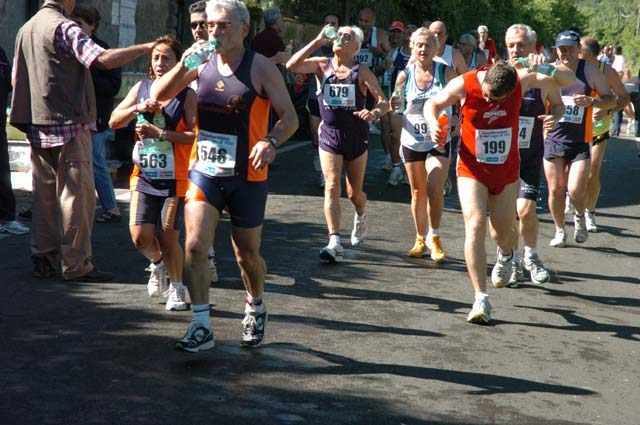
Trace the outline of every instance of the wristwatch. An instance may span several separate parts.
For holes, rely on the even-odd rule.
[[[377,119],[381,118],[380,117],[380,113],[376,110],[374,109],[372,112],[376,118]]]
[[[160,140],[166,140],[167,132],[167,131],[163,129],[161,132],[160,136]]]
[[[271,145],[275,148],[278,142],[277,138],[273,136],[266,136],[261,139],[267,141],[272,144]]]

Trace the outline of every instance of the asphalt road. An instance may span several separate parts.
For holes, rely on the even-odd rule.
[[[5,424],[463,424],[601,424],[632,425],[640,423],[640,276],[638,272],[640,252],[640,144],[632,139],[612,139],[603,168],[603,189],[597,218],[601,230],[580,247],[571,241],[564,250],[547,247],[554,228],[542,202],[539,253],[553,273],[552,282],[539,286],[527,282],[517,289],[490,289],[495,325],[481,327],[464,322],[474,297],[462,253],[464,230],[456,194],[447,198],[441,235],[449,261],[439,267],[430,260],[405,257],[414,239],[407,186],[387,187],[387,173],[379,169],[382,155],[379,143],[373,142],[365,187],[369,197],[369,236],[363,248],[346,247],[344,264],[322,265],[317,253],[326,242],[322,193],[312,166],[313,150],[305,143],[280,153],[270,173],[270,192],[262,248],[268,267],[266,300],[270,314],[266,343],[252,352],[239,348],[244,293],[230,245],[228,219],[222,221],[216,240],[221,280],[210,291],[216,348],[193,356],[173,351],[171,346],[185,331],[191,312],[169,312],[146,295],[146,262],[131,244],[126,223],[94,225],[94,257],[100,268],[115,272],[115,280],[101,285],[32,279],[28,236],[0,237],[2,296],[0,363],[0,423]],[[353,211],[347,199],[343,199],[343,236],[348,239]],[[495,261],[495,245],[487,239],[489,266]],[[119,189],[122,210],[127,214],[126,190]]]

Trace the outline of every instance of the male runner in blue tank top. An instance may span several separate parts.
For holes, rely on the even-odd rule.
[[[246,5],[240,0],[212,0],[207,3],[206,13],[210,39],[217,40],[217,49],[208,62],[193,70],[188,70],[184,64],[184,59],[202,47],[195,45],[186,51],[180,64],[160,80],[152,95],[159,100],[169,98],[197,78],[198,82],[198,130],[196,151],[192,152],[192,163],[185,215],[186,231],[185,254],[185,266],[188,277],[194,317],[183,338],[176,342],[176,350],[194,352],[213,348],[214,341],[209,318],[209,274],[206,251],[211,244],[223,209],[227,208],[231,218],[233,247],[247,293],[241,343],[244,347],[258,347],[263,341],[267,315],[263,295],[266,265],[260,254],[260,242],[267,195],[266,183],[268,166],[276,158],[275,146],[289,138],[298,126],[298,120],[281,75],[273,63],[263,56],[244,48],[243,41],[250,31],[250,17]],[[267,135],[267,119],[270,106],[275,110],[279,119]]]

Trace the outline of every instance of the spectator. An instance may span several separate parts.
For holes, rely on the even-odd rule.
[[[497,60],[497,53],[495,41],[492,38],[488,37],[488,28],[484,25],[480,25],[477,29],[479,36],[479,46],[484,52],[487,59],[487,63],[492,64]]]
[[[291,58],[291,52],[285,52],[286,47],[283,39],[284,33],[284,21],[278,8],[270,8],[265,10],[263,18],[265,26],[265,29],[254,37],[251,43],[251,49],[270,59],[274,64],[284,64]]]

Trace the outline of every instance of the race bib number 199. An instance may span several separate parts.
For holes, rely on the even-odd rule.
[[[502,129],[476,130],[476,158],[478,162],[489,164],[504,164],[509,154],[511,144],[512,132],[511,128]]]
[[[197,147],[198,160],[195,165],[194,169],[204,174],[215,177],[233,176],[236,163],[237,141],[237,136],[210,132],[202,130],[199,130],[198,134]]]

